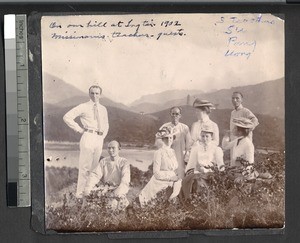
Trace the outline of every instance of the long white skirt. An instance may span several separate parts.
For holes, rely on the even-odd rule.
[[[157,180],[154,175],[152,177],[145,187],[143,189],[139,195],[139,198],[141,206],[145,206],[148,202],[156,197],[157,193],[158,193],[163,190],[170,186],[171,187],[173,187],[174,183],[173,181],[169,181]]]

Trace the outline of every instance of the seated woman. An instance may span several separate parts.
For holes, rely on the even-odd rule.
[[[273,177],[268,173],[262,173],[261,175],[253,168],[254,162],[254,146],[251,140],[248,135],[251,132],[254,125],[250,119],[242,117],[232,119],[233,123],[237,128],[236,132],[238,137],[232,141],[230,141],[229,135],[225,135],[222,141],[222,148],[225,150],[232,149],[231,166],[240,167],[242,172],[235,175],[237,181],[244,179],[249,180],[257,178],[259,176],[266,179]]]
[[[171,147],[174,137],[171,128],[167,127],[163,127],[156,135],[156,138],[162,140],[162,147],[157,150],[154,155],[153,168],[153,175],[149,182],[143,189],[139,195],[139,199],[141,206],[145,206],[148,202],[156,197],[157,193],[169,187],[174,187],[174,184],[182,183],[180,179],[179,179],[177,171],[178,165],[174,151]]]
[[[205,184],[209,174],[213,172],[213,167],[216,165],[219,171],[224,171],[225,168],[223,160],[223,152],[221,148],[216,145],[212,140],[214,131],[212,127],[208,125],[202,127],[200,138],[202,139],[196,142],[192,148],[189,160],[186,169],[186,175],[182,182],[182,187],[179,196],[182,202],[184,202],[191,197],[191,193],[194,183]]]

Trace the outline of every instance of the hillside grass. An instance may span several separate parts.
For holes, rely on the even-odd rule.
[[[284,153],[261,154],[255,153],[256,169],[260,172],[270,172],[274,178],[267,180],[257,180],[238,184],[233,182],[229,172],[216,172],[211,179],[209,188],[205,188],[199,193],[193,194],[192,200],[184,206],[177,200],[171,203],[166,200],[171,191],[170,187],[162,193],[145,208],[141,208],[135,200],[136,197],[152,176],[152,165],[147,172],[143,172],[136,168],[131,166],[131,188],[128,194],[131,205],[122,211],[114,211],[108,208],[108,198],[100,197],[95,193],[88,196],[83,204],[74,197],[78,171],[74,168],[63,167],[65,168],[46,167],[46,225],[47,229],[62,232],[82,231],[87,232],[130,231],[151,230],[193,230],[216,229],[245,228],[283,228],[285,220],[284,205],[285,192]]]

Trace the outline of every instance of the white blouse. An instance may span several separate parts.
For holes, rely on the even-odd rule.
[[[190,156],[189,161],[186,168],[186,172],[191,169],[194,169],[194,171],[202,172],[206,173],[207,172],[211,172],[213,171],[209,168],[204,168],[209,166],[213,166],[215,163],[220,171],[224,170],[223,153],[222,149],[212,142],[206,146],[201,142],[197,141],[195,145],[192,148]]]
[[[178,167],[178,163],[173,149],[166,146],[164,146],[158,150],[154,153],[153,166],[153,174],[156,179],[161,180],[165,180],[169,181],[171,177],[175,176],[176,175],[175,171]]]
[[[228,149],[232,149],[231,165],[236,165],[236,160],[237,158],[241,158],[249,162],[249,164],[253,164],[254,162],[254,146],[250,138],[248,137],[239,137],[230,142],[225,140],[227,139],[225,138],[223,138],[222,144],[222,148],[226,150]]]

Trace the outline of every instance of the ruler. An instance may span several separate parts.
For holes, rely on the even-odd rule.
[[[29,137],[29,110],[28,87],[28,59],[27,36],[27,20],[26,15],[4,15],[5,58],[6,90],[6,113],[7,165],[7,203],[9,207],[27,207],[31,205],[30,164],[30,153],[29,148],[30,144]]]

